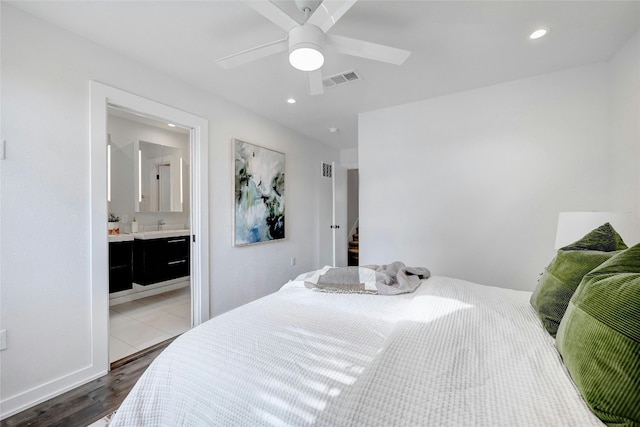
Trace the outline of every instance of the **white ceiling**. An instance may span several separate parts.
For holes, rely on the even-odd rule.
[[[239,1],[11,1],[9,2],[25,11],[205,90],[245,107],[308,136],[338,148],[352,148],[357,146],[357,117],[359,113],[610,59],[640,27],[640,1],[385,1],[359,0],[331,30],[331,34],[342,35],[410,50],[413,54],[401,67],[353,57],[328,53],[322,71],[324,77],[355,68],[364,80],[325,90],[325,95],[309,96],[305,74],[289,66],[286,52],[231,70],[224,70],[215,63],[217,58],[285,37],[281,29]],[[537,27],[550,27],[548,37],[532,41],[527,37]],[[292,1],[274,2],[298,21],[297,9]],[[299,101],[291,106],[285,102],[292,96]],[[330,134],[329,127],[338,127],[340,132]]]

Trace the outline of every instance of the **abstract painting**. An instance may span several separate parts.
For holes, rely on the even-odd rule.
[[[233,140],[235,172],[234,179],[234,245],[238,246],[285,239],[285,154],[239,140]]]

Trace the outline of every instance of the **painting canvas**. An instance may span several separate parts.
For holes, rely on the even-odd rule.
[[[235,201],[234,224],[234,245],[237,246],[285,239],[285,154],[239,140],[234,140],[234,160],[235,166],[234,193]]]

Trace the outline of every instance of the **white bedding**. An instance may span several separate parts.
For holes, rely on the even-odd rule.
[[[182,335],[159,356],[141,378],[114,417],[111,426],[271,426],[317,425],[322,426],[515,426],[603,426],[589,410],[568,375],[555,348],[554,341],[543,328],[528,301],[530,293],[483,286],[451,278],[433,277],[424,281],[415,293],[390,296],[314,292],[304,287],[303,282],[290,282],[276,293],[222,315]]]

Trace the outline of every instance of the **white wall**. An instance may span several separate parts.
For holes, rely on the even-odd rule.
[[[360,211],[360,263],[385,263],[398,259],[410,265],[427,266],[434,274],[452,276],[487,284],[532,291],[540,273],[552,257],[557,218],[560,211],[631,209],[637,212],[638,190],[638,51],[636,42],[625,56],[612,64],[604,63],[507,83],[363,114],[359,118]],[[618,137],[612,137],[613,114],[620,119]],[[628,61],[636,64],[635,73],[627,68]],[[612,89],[616,94],[615,105],[611,105]],[[616,189],[624,183],[625,191]]]
[[[7,159],[0,162],[0,188],[2,199],[0,218],[1,251],[0,256],[0,328],[7,330],[8,349],[0,352],[0,402],[2,417],[61,391],[61,384],[87,381],[80,375],[90,362],[91,287],[90,272],[90,104],[89,81],[94,80],[209,119],[210,256],[211,313],[215,315],[274,291],[289,279],[304,271],[319,267],[318,212],[319,160],[338,161],[339,152],[259,116],[41,21],[1,2],[2,82],[2,139],[7,139]],[[287,236],[286,241],[240,248],[231,247],[232,181],[231,138],[237,138],[286,153]],[[298,259],[294,268],[289,265],[292,255]]]
[[[640,207],[640,169],[638,165],[640,157],[640,31],[615,55],[611,62],[611,90],[612,156],[613,163],[612,178],[612,208],[625,211],[638,211]]]
[[[358,148],[353,148],[351,149],[345,149],[341,150],[340,155],[340,162],[341,166],[350,169],[358,169]]]

